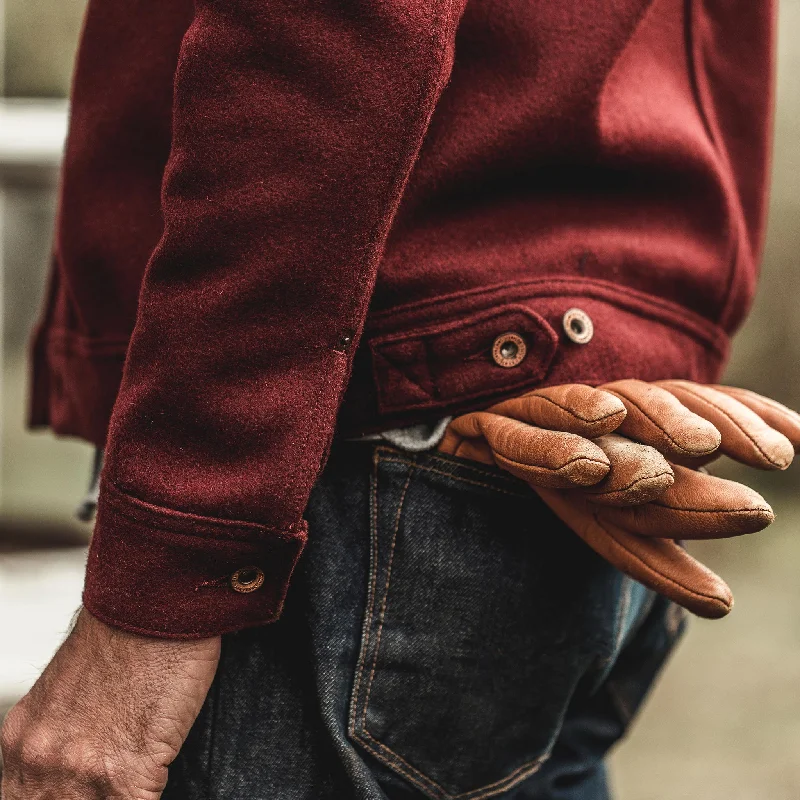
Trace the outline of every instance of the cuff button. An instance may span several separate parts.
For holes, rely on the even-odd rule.
[[[592,321],[588,314],[579,308],[571,308],[564,314],[562,322],[565,333],[570,340],[578,344],[586,344],[592,339],[594,331]]]
[[[497,365],[506,368],[514,367],[521,363],[525,357],[527,352],[527,346],[524,339],[518,333],[508,332],[497,337],[493,343],[492,354],[493,359]]]
[[[231,586],[234,591],[241,593],[247,593],[255,591],[263,585],[265,578],[263,570],[254,566],[250,566],[241,568],[232,574],[230,580]]]

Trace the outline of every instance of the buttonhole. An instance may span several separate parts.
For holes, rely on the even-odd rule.
[[[353,340],[353,336],[352,332],[345,332],[340,336],[334,349],[341,352],[347,352],[351,348]]]

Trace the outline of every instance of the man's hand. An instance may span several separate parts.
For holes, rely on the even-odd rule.
[[[82,610],[73,630],[29,693],[10,711],[3,726],[1,744],[4,763],[1,800],[157,800],[167,783],[167,768],[177,754],[201,708],[215,674],[220,654],[220,638],[186,641],[147,638],[111,628]]]

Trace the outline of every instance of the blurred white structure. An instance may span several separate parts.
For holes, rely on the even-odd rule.
[[[86,554],[84,547],[53,550],[26,551],[0,554],[0,678],[0,714],[28,691],[67,633],[73,616],[80,603]]]
[[[78,547],[52,549],[43,549],[20,551],[4,548],[0,552],[0,714],[29,689],[67,632],[72,616],[80,603],[86,548]],[[67,102],[59,100],[0,99],[0,382],[4,373],[2,361],[5,352],[2,337],[5,328],[3,314],[7,301],[19,301],[8,291],[12,281],[6,271],[4,257],[5,242],[4,229],[11,206],[5,208],[10,185],[42,187],[38,191],[49,192],[60,162],[67,128]],[[9,400],[8,387],[0,386],[0,403]],[[6,433],[0,426],[0,448],[9,445]]]
[[[67,103],[63,100],[21,99],[7,99],[0,100],[0,167],[58,168],[60,161],[67,129]]]

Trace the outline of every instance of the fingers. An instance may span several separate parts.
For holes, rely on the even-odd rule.
[[[667,597],[698,616],[714,619],[724,617],[733,608],[733,596],[727,584],[717,575],[688,554],[673,540],[638,537],[606,520],[599,519],[588,503],[576,503],[562,493],[535,487],[537,492],[556,515],[602,557],[621,571],[651,589]]]
[[[584,490],[591,502],[605,505],[622,506],[649,502],[660,495],[674,483],[673,470],[664,457],[654,448],[634,442],[618,435],[611,434],[595,439],[594,443],[600,447],[609,459],[610,465],[609,474],[600,482]]]
[[[718,385],[712,388],[729,395],[753,411],[770,426],[781,433],[789,439],[796,452],[800,452],[800,414],[776,401],[745,389]]]
[[[451,422],[449,427],[455,435],[474,439],[484,437],[498,466],[532,484],[553,488],[566,488],[592,485],[603,479],[608,473],[610,466],[608,458],[600,448],[587,439],[573,434],[542,429],[507,417],[485,412],[475,412],[457,418]]]
[[[627,415],[616,432],[647,445],[654,447],[669,458],[684,459],[706,458],[716,451],[721,441],[720,433],[711,422],[686,407],[669,391],[659,386],[638,380],[630,379],[606,384],[600,388],[619,397],[627,409]]]
[[[491,465],[495,463],[491,449],[484,439],[480,438],[474,439],[464,437],[456,433],[452,426],[448,426],[438,448],[439,452]]]
[[[783,434],[769,426],[759,415],[730,395],[710,387],[686,381],[659,381],[660,386],[665,387],[685,405],[711,422],[722,434],[721,452],[747,465],[763,469],[786,469],[794,457],[794,447]]]
[[[538,389],[516,398],[504,401],[491,407],[489,411],[496,414],[510,417],[537,427],[567,432],[588,438],[593,438],[610,433],[616,429],[625,418],[626,410],[620,399],[605,391],[581,384],[569,384]]]
[[[653,501],[644,505],[621,508],[598,508],[597,515],[599,520],[622,528],[630,533],[645,537],[677,539],[716,539],[754,533],[765,528],[774,521],[774,514],[768,503],[755,491],[744,485],[674,465],[675,483]]]

